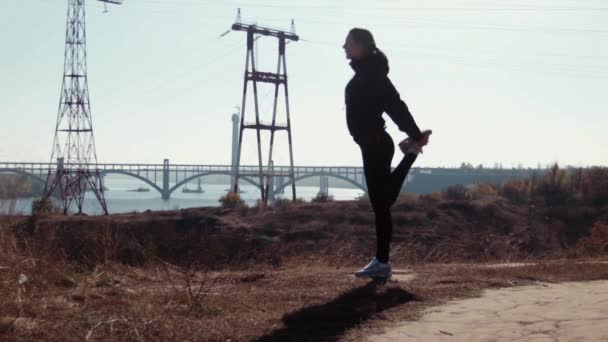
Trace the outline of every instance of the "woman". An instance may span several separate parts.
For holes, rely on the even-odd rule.
[[[427,144],[430,131],[421,132],[408,109],[388,77],[389,68],[387,56],[376,46],[372,33],[364,29],[354,28],[349,33],[343,47],[355,74],[346,87],[345,93],[347,124],[350,134],[361,149],[368,193],[375,215],[377,242],[376,255],[369,264],[354,274],[358,277],[387,278],[391,277],[391,266],[389,260],[389,253],[392,234],[392,219],[390,209],[396,200],[407,175],[423,146]],[[394,142],[385,130],[385,122],[381,116],[385,111],[401,130],[410,137],[400,143],[400,147],[405,155],[395,170],[391,172],[391,163],[394,152]]]

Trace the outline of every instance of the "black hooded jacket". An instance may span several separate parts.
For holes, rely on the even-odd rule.
[[[373,53],[366,58],[359,60],[352,60],[351,65],[355,72],[354,76],[346,86],[345,95],[347,123],[349,131],[357,143],[361,145],[377,138],[385,130],[385,122],[381,116],[385,111],[397,125],[399,129],[415,140],[420,139],[422,135],[407,106],[388,77],[389,69],[388,63],[385,57],[378,53]]]

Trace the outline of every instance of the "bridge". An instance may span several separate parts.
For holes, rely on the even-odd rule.
[[[234,167],[229,165],[170,164],[169,160],[165,159],[162,164],[122,163],[98,163],[97,167],[103,177],[112,174],[118,174],[135,178],[145,183],[160,193],[163,199],[169,199],[172,193],[189,183],[205,177],[222,175],[234,178]],[[448,186],[458,184],[467,185],[479,182],[500,183],[508,179],[530,177],[535,174],[545,173],[540,169],[501,169],[435,168],[413,167],[406,181],[407,191],[421,194],[441,190]],[[329,186],[329,179],[337,179],[351,187],[367,192],[364,174],[362,167],[343,166],[296,166],[294,170],[296,184],[309,178],[319,178],[320,193],[327,193]],[[57,166],[50,163],[30,162],[0,162],[0,173],[10,173],[24,175],[36,182],[44,183],[49,172],[56,170]],[[273,175],[270,194],[271,199],[292,185],[289,176],[290,166],[274,166],[271,174]],[[240,181],[248,183],[259,189],[259,166],[240,166]]]

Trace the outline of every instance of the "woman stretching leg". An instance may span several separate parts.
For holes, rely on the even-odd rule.
[[[408,108],[391,82],[388,77],[389,68],[387,58],[376,46],[372,35],[368,30],[355,28],[349,32],[344,48],[355,74],[346,87],[345,95],[348,130],[361,149],[368,193],[375,215],[377,242],[376,257],[365,267],[356,273],[357,276],[365,276],[387,278],[391,276],[391,267],[389,261],[390,244],[392,236],[392,219],[390,209],[395,202],[410,169],[422,147],[427,144],[430,131],[421,132],[415,122]],[[391,171],[391,164],[394,153],[394,142],[385,130],[385,123],[381,116],[385,111],[403,132],[407,133],[410,139],[402,142],[400,146],[405,155],[395,170]]]

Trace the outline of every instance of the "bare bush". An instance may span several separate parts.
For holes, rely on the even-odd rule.
[[[15,257],[17,250],[17,243],[14,235],[12,229],[10,229],[8,223],[0,221],[0,261],[6,261],[11,260]]]
[[[574,194],[570,185],[567,172],[560,169],[556,162],[537,187],[533,190],[534,194],[538,196],[544,200],[547,205],[559,205],[566,204],[572,199]]]
[[[320,192],[311,200],[311,202],[316,203],[323,203],[332,202],[334,201],[334,197],[331,195]]]
[[[62,210],[55,205],[50,197],[42,197],[44,198],[35,199],[32,203],[32,207],[31,211],[33,216],[45,215],[62,212],[60,211]]]
[[[583,173],[578,188],[586,202],[595,205],[608,205],[608,168],[593,168]]]
[[[470,200],[472,197],[472,195],[469,189],[468,189],[462,185],[452,185],[454,186],[449,186],[444,192],[444,197],[449,200]]]
[[[484,182],[481,182],[477,183],[475,188],[473,192],[473,198],[480,199],[478,198],[483,198],[494,197],[498,196],[498,190],[496,185],[494,185]]]
[[[220,198],[219,201],[221,203],[221,207],[224,208],[231,209],[235,209],[240,208],[246,206],[245,202],[243,201],[238,193],[232,192],[228,192],[228,193]]]
[[[433,203],[434,202],[439,202],[442,200],[443,196],[441,192],[436,191],[429,194],[424,194],[419,196],[419,199],[429,202]]]
[[[397,202],[399,202],[410,205],[414,205],[418,202],[419,196],[418,194],[412,193],[400,193],[397,199]]]
[[[530,189],[528,183],[524,180],[518,179],[506,181],[502,186],[500,190],[501,195],[506,198],[516,203],[525,203],[529,200],[530,196]]]
[[[295,202],[289,199],[285,198],[278,198],[280,199],[276,199],[272,204],[272,207],[276,209],[286,209],[291,208],[295,205],[302,204],[306,202],[301,198],[297,198]]]
[[[597,223],[593,225],[591,231],[591,235],[580,240],[577,245],[577,253],[582,255],[589,256],[599,256],[608,255],[608,224],[602,223]]]
[[[168,281],[173,291],[173,300],[179,303],[185,303],[186,315],[196,315],[200,313],[203,308],[203,303],[208,296],[213,287],[220,278],[219,276],[211,277],[211,270],[205,269],[200,272],[199,265],[195,262],[189,262],[185,267],[180,267],[173,265],[161,260]]]

